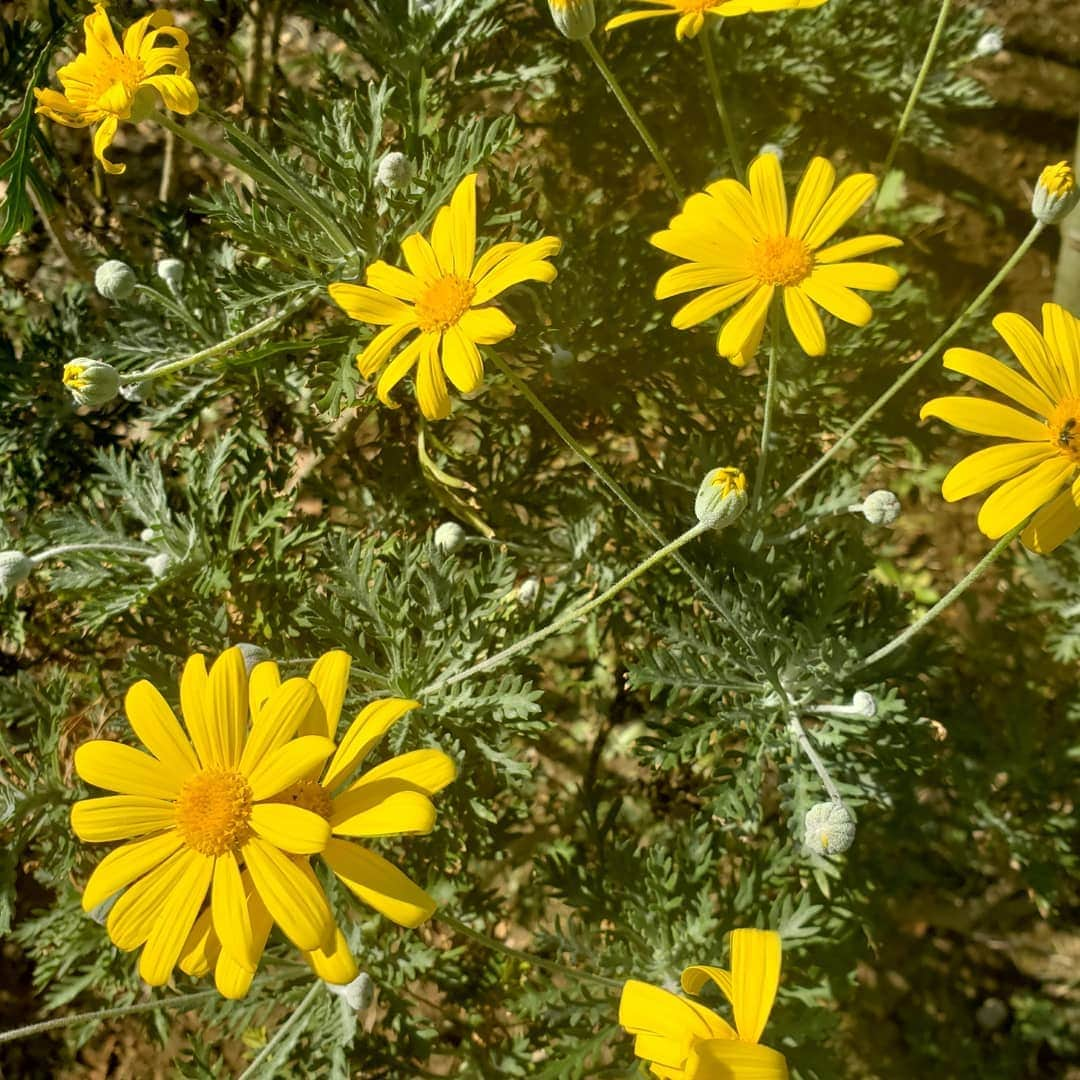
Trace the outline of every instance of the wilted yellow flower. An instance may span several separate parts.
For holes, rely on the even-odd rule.
[[[197,92],[189,76],[190,64],[187,52],[188,34],[172,25],[172,14],[161,10],[140,19],[124,32],[122,49],[116,39],[103,4],[99,3],[84,21],[86,50],[56,73],[64,89],[63,94],[51,89],[34,89],[39,103],[36,111],[65,126],[79,128],[97,124],[93,139],[94,154],[108,173],[121,175],[127,166],[109,161],[104,155],[115,136],[120,120],[138,121],[148,116],[155,104],[155,91],[167,108],[184,116],[195,112],[199,104]],[[172,73],[159,73],[171,66]],[[166,44],[157,43],[164,36]]]
[[[977,527],[988,537],[997,540],[1035,513],[1020,538],[1026,547],[1041,554],[1051,552],[1080,527],[1080,321],[1057,304],[1043,304],[1043,334],[1019,314],[1005,313],[994,318],[993,325],[1015,354],[1028,378],[988,355],[963,347],[946,351],[944,365],[1001,392],[1028,411],[1024,412],[993,401],[957,396],[936,398],[923,405],[920,417],[937,417],[965,431],[1013,440],[980,450],[957,463],[943,480],[942,495],[951,502],[996,487],[980,508]]]
[[[682,975],[681,984],[686,993],[697,994],[708,980],[716,984],[733,1007],[734,1027],[705,1006],[669,991],[632,979],[624,985],[620,1002],[619,1023],[635,1036],[634,1054],[651,1064],[651,1073],[666,1080],[737,1080],[744,1077],[756,1080],[787,1080],[788,1071],[784,1055],[758,1043],[771,1011],[779,983],[781,960],[781,937],[773,931],[735,930],[730,935],[731,971],[701,964],[687,968]]]
[[[671,322],[677,329],[692,327],[744,300],[738,311],[725,322],[717,338],[717,351],[740,367],[758,350],[775,290],[781,290],[786,317],[802,349],[813,357],[826,352],[825,331],[814,303],[844,321],[860,327],[871,321],[872,309],[853,289],[888,291],[896,287],[900,277],[892,267],[848,260],[902,243],[888,235],[867,235],[823,247],[875,190],[877,180],[870,174],[850,175],[834,188],[835,170],[825,158],[813,158],[802,178],[790,214],[779,161],[773,154],[762,154],[751,164],[748,174],[749,189],[733,179],[719,180],[689,198],[667,229],[650,237],[653,246],[690,261],[661,275],[654,294],[661,299],[701,289],[706,290],[677,311]]]
[[[392,359],[377,382],[377,395],[384,404],[395,407],[388,393],[417,365],[415,381],[417,398],[425,418],[444,419],[451,412],[446,377],[464,394],[477,390],[483,381],[483,365],[478,346],[494,344],[512,335],[517,327],[490,302],[507,288],[525,281],[552,282],[558,271],[547,259],[559,252],[561,241],[547,236],[531,243],[509,242],[495,244],[476,259],[476,174],[469,174],[458,184],[449,206],[442,207],[435,218],[430,243],[417,232],[406,237],[401,246],[408,272],[379,261],[366,268],[367,286],[336,282],[328,287],[331,296],[351,318],[385,327],[356,359],[360,373],[368,378],[380,368],[398,344],[416,329],[421,332]]]
[[[161,694],[146,680],[133,685],[124,703],[131,727],[151,754],[119,742],[96,740],[85,743],[75,752],[75,768],[85,781],[119,794],[80,801],[72,807],[71,824],[78,838],[91,842],[131,840],[102,859],[85,886],[81,904],[88,911],[125,888],[108,913],[105,927],[116,946],[125,951],[144,946],[138,970],[147,984],[163,985],[168,979],[209,891],[215,932],[241,968],[253,973],[265,942],[253,932],[250,904],[253,893],[300,948],[317,949],[333,942],[334,922],[323,892],[290,856],[321,852],[331,837],[326,817],[280,800],[280,794],[321,765],[335,748],[324,732],[292,736],[322,708],[315,687],[305,678],[275,686],[248,729],[249,688],[242,651],[235,647],[223,652],[208,673],[202,655],[189,658],[179,688],[187,735]]]
[[[676,35],[678,40],[695,37],[703,27],[707,15],[723,18],[752,13],[769,12],[785,10],[815,8],[824,4],[827,0],[640,0],[645,3],[653,5],[659,10],[648,10],[627,12],[610,19],[605,25],[606,32],[634,22],[657,17],[677,16]]]
[[[342,838],[373,838],[431,832],[435,821],[435,808],[429,798],[456,777],[454,762],[439,749],[420,749],[386,760],[354,780],[353,775],[392,724],[420,704],[415,701],[388,697],[371,703],[362,710],[336,747],[336,752],[320,778],[318,769],[302,778],[276,796],[279,802],[311,811],[327,823],[332,835],[322,853],[330,869],[356,896],[401,926],[416,927],[432,915],[436,905],[429,895],[378,853]],[[217,988],[227,997],[241,997],[247,990],[253,973],[238,966],[221,946],[213,924],[211,909],[207,909],[193,928],[181,960],[183,970],[198,977],[214,966]],[[346,652],[334,651],[322,656],[309,674],[321,707],[311,712],[300,729],[302,735],[335,738],[349,675],[350,660]],[[333,984],[348,984],[359,972],[341,931],[335,927],[331,943],[301,952],[319,977]],[[252,670],[250,693],[255,724],[281,689],[277,664],[267,660]],[[252,923],[261,952],[274,922],[257,892],[247,886]],[[323,891],[305,858],[293,860],[315,890]]]

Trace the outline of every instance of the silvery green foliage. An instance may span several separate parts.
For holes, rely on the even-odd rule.
[[[502,353],[671,538],[692,524],[699,479],[718,461],[753,471],[763,378],[730,370],[715,357],[714,328],[678,333],[652,291],[667,262],[645,243],[674,207],[596,72],[535,5],[372,0],[361,6],[285,3],[282,18],[312,33],[302,67],[275,65],[266,126],[236,115],[217,135],[296,201],[196,175],[168,203],[134,215],[135,169],[114,194],[118,251],[157,251],[183,263],[183,279],[143,274],[167,298],[183,287],[181,311],[146,301],[109,305],[73,279],[50,294],[48,313],[5,282],[0,361],[0,547],[24,552],[90,539],[111,550],[71,553],[1,599],[0,931],[41,1016],[144,1000],[134,965],[79,906],[78,888],[102,855],[71,837],[70,802],[90,793],[71,773],[72,747],[91,734],[130,739],[121,704],[131,683],[147,677],[175,704],[182,660],[241,640],[294,675],[331,647],[354,657],[342,726],[378,695],[418,695],[423,706],[397,724],[371,759],[438,745],[458,762],[459,779],[439,795],[433,834],[372,844],[431,890],[442,908],[547,958],[609,977],[669,983],[687,963],[723,961],[725,932],[738,925],[776,926],[785,939],[782,994],[766,1034],[801,1078],[857,1077],[868,1044],[880,1075],[1016,1076],[1064,1069],[1070,1055],[1066,989],[1007,963],[996,942],[1018,940],[1077,908],[1074,731],[1080,570],[1072,548],[998,580],[978,623],[937,621],[912,646],[867,672],[859,662],[936,599],[947,577],[927,572],[922,548],[843,512],[876,483],[891,485],[909,507],[940,507],[936,480],[919,463],[944,461],[945,450],[900,410],[766,524],[744,517],[683,550],[706,594],[671,562],[656,567],[614,604],[502,668],[426,694],[425,687],[508,646],[617,579],[656,546],[488,365],[484,391],[445,424],[427,426],[429,456],[470,489],[439,489],[419,462],[416,408],[381,409],[353,362],[372,334],[319,295],[274,332],[247,341],[215,364],[146,383],[100,412],[76,418],[57,374],[70,356],[102,358],[122,374],[201,350],[328,280],[360,281],[370,261],[400,262],[400,240],[430,223],[462,174],[481,168],[480,243],[562,236],[558,280],[506,294],[516,333]],[[437,921],[418,932],[401,931],[326,880],[338,918],[373,987],[375,1007],[363,1014],[326,988],[264,1063],[267,1076],[424,1075],[578,1077],[631,1075],[631,1042],[617,1030],[615,996],[459,940]],[[783,144],[789,181],[820,151],[853,170],[881,160],[938,6],[833,0],[816,11],[727,20],[715,45],[742,145]],[[924,347],[941,330],[941,282],[905,248],[912,272],[859,332],[830,323],[830,355],[810,362],[785,339],[769,495],[776,496],[884,388],[891,363]],[[597,39],[689,184],[724,174],[712,121],[694,49],[646,24]],[[246,1001],[203,1004],[174,1066],[181,1076],[216,1076],[295,1011],[311,983],[287,942],[273,935],[260,982]],[[911,133],[913,150],[946,141],[945,117],[987,102],[959,66],[986,27],[968,7],[954,13]],[[791,735],[783,695],[805,705],[804,726],[859,823],[859,839],[841,861],[803,849],[804,819],[826,796]],[[17,112],[39,52],[66,40],[43,22],[12,27],[0,81],[3,107]],[[238,9],[192,6],[192,49],[212,62],[211,34],[235,25],[234,56],[247,40]],[[32,1044],[44,1073],[59,1072],[98,1031],[86,1024]],[[449,560],[432,550],[431,526],[464,508],[473,540]],[[1007,1001],[1014,1023],[964,1040],[988,996]],[[905,237],[934,207],[892,202],[880,227]],[[405,191],[378,183],[387,152],[404,153],[418,173]],[[180,1022],[165,1008],[125,1022],[164,1045]],[[91,234],[101,209],[65,179],[65,209]],[[897,984],[906,986],[905,1020],[879,1039]],[[519,602],[525,580],[543,581],[543,604]],[[214,103],[242,89],[230,64]],[[953,519],[935,537],[953,561]],[[325,222],[339,227],[350,250],[335,249]]]

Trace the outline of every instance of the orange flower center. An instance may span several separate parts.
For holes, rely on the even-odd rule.
[[[177,826],[187,846],[203,855],[220,856],[244,843],[250,835],[249,821],[252,805],[252,793],[246,778],[232,770],[208,769],[189,777],[182,785],[176,804]]]
[[[1050,434],[1050,440],[1059,454],[1080,465],[1080,398],[1073,397],[1061,400],[1050,415],[1047,424]]]
[[[787,286],[797,284],[809,275],[814,265],[813,254],[803,241],[796,237],[766,237],[755,245],[750,257],[750,270],[761,284]]]
[[[467,279],[449,273],[428,286],[416,302],[416,314],[421,329],[426,332],[444,331],[455,325],[469,308],[477,288]]]
[[[310,811],[327,820],[332,816],[332,800],[328,791],[316,780],[309,779],[296,782],[279,795],[274,801],[297,806]]]

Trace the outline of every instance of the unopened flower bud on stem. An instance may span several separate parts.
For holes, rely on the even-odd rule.
[[[695,513],[699,521],[710,528],[720,530],[734,522],[745,511],[748,501],[746,477],[740,469],[732,467],[714,468],[707,473],[699,488],[695,502]]]

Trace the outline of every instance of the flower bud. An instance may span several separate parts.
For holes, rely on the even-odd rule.
[[[173,294],[179,293],[184,274],[184,264],[176,258],[166,258],[159,261],[156,265],[156,273],[166,284]]]
[[[87,358],[77,358],[65,365],[63,372],[63,383],[71,393],[77,405],[95,408],[106,404],[118,395],[120,380],[118,372],[110,364]]]
[[[400,190],[406,188],[412,181],[415,175],[415,169],[413,165],[405,155],[399,152],[390,152],[382,158],[377,169],[376,180],[382,186],[390,190]]]
[[[577,41],[588,37],[595,28],[596,18],[593,0],[549,0],[549,5],[554,24],[561,34],[570,40]]]
[[[333,993],[343,999],[350,1008],[357,1012],[365,1011],[371,1004],[373,993],[372,980],[367,973],[362,972],[348,984],[326,983],[327,988]]]
[[[804,820],[804,845],[811,852],[821,855],[830,855],[844,853],[852,846],[856,831],[854,818],[843,802],[831,801],[815,804],[807,813]]]
[[[742,471],[733,467],[714,468],[707,473],[700,485],[695,502],[695,513],[699,521],[711,528],[719,530],[734,522],[744,511],[748,502],[746,478]]]
[[[144,564],[155,578],[159,579],[164,577],[167,573],[172,563],[171,557],[166,553],[160,553],[155,555],[148,557],[143,560]]]
[[[101,296],[110,300],[122,300],[130,297],[135,288],[136,280],[134,273],[127,264],[119,260],[109,260],[99,265],[95,273],[95,287]]]
[[[855,692],[852,699],[852,707],[855,711],[857,715],[867,718],[873,718],[877,712],[877,706],[876,701],[872,695],[865,691],[860,690]]]
[[[264,648],[247,642],[241,642],[236,645],[243,657],[246,670],[249,675],[256,666],[260,663],[272,659],[271,653]]]
[[[457,522],[449,521],[440,525],[436,530],[434,536],[434,542],[437,549],[444,555],[451,555],[460,549],[466,541],[466,532]]]
[[[157,535],[156,530],[152,527],[149,526],[140,531],[140,540],[145,543],[151,543],[156,539]]]
[[[767,143],[762,145],[759,151],[759,156],[770,155],[776,157],[778,161],[783,161],[784,157],[784,150],[779,144],[773,143]]]
[[[987,1031],[993,1031],[1001,1027],[1009,1019],[1009,1009],[1005,1002],[999,998],[991,996],[985,999],[976,1010],[975,1018],[980,1027]]]
[[[1036,219],[1045,224],[1054,224],[1060,222],[1070,213],[1080,200],[1080,191],[1077,187],[1074,171],[1065,160],[1044,168],[1037,182],[1031,205],[1032,212]]]
[[[0,596],[5,595],[17,586],[28,579],[33,569],[33,563],[23,552],[13,549],[0,551]]]
[[[535,602],[539,592],[540,582],[537,577],[533,576],[525,579],[518,587],[517,592],[517,602],[522,607],[531,607]]]
[[[857,504],[849,508],[852,512],[861,513],[870,524],[877,525],[891,525],[898,519],[901,513],[901,505],[897,496],[892,492],[886,489],[879,489],[870,493],[861,504]]]
[[[1000,29],[992,28],[983,33],[975,44],[974,58],[983,58],[995,55],[1001,51],[1004,46],[1004,38]]]

